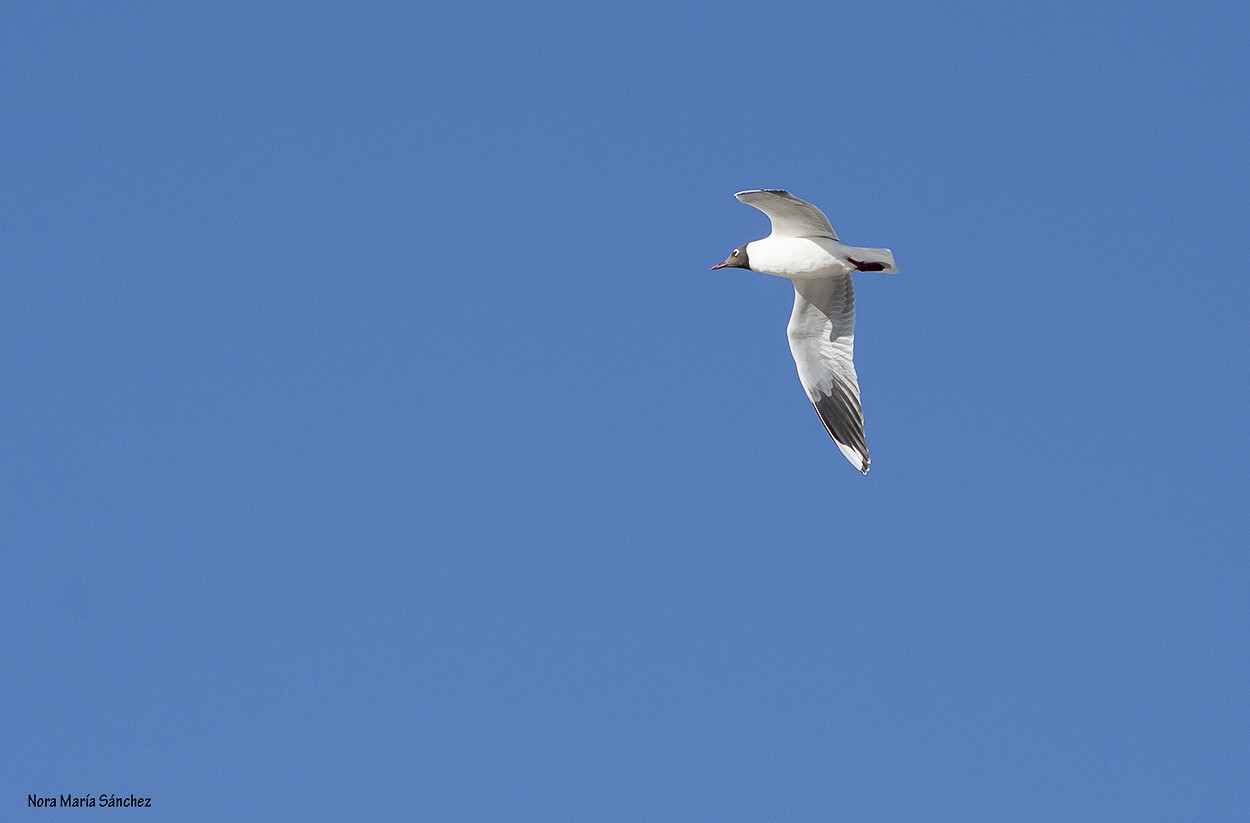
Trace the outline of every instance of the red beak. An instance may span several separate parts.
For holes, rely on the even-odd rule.
[[[723,268],[727,266],[727,262],[721,262],[711,267],[711,270],[715,270]]]

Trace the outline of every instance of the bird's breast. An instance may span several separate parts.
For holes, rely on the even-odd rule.
[[[823,278],[852,271],[853,267],[816,239],[808,238],[770,237],[749,244],[747,251],[751,269],[760,273],[789,278]],[[830,245],[837,242],[829,240]]]

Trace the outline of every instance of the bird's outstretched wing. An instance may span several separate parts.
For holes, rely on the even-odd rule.
[[[859,388],[853,361],[854,319],[854,293],[850,275],[838,275],[831,278],[815,280],[794,280],[795,302],[787,333],[800,380],[828,432],[844,456],[863,473],[868,473],[870,460],[865,438]]]
[[[813,205],[781,190],[748,190],[734,194],[737,199],[762,211],[769,216],[772,226],[772,236],[787,237],[824,237],[837,240],[837,236],[823,212]]]

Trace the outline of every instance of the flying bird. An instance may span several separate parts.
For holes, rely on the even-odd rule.
[[[828,433],[844,456],[863,473],[869,472],[870,458],[865,439],[859,386],[853,362],[854,300],[851,273],[858,271],[898,273],[891,249],[848,246],[840,242],[827,217],[815,206],[781,190],[749,190],[736,193],[735,198],[768,214],[772,230],[770,236],[736,247],[724,261],[713,266],[712,270],[735,267],[790,279],[795,287],[795,303],[787,330],[791,351],[797,366],[799,378]]]

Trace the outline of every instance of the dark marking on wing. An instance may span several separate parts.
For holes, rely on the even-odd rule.
[[[834,440],[855,450],[863,457],[860,471],[867,474],[869,463],[869,454],[865,438],[863,426],[862,408],[858,400],[843,388],[835,384],[830,395],[822,395],[812,403],[828,433]]]

